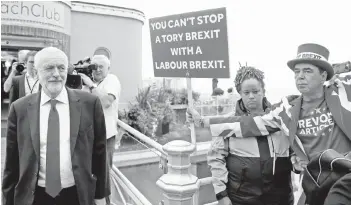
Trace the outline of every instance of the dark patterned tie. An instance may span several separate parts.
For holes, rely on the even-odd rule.
[[[47,142],[46,165],[46,191],[50,196],[55,197],[58,195],[61,190],[60,167],[60,132],[59,115],[56,106],[57,100],[50,100],[51,106],[48,123]]]

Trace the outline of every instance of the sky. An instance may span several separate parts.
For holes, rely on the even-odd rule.
[[[226,7],[227,13],[228,40],[230,69],[230,79],[219,79],[218,87],[226,91],[229,87],[233,87],[233,81],[240,62],[260,69],[265,72],[266,94],[270,101],[277,102],[282,96],[290,94],[298,94],[294,81],[293,74],[286,64],[287,61],[293,59],[297,53],[297,47],[304,43],[318,43],[328,48],[330,52],[329,62],[338,63],[351,60],[351,6],[348,0],[296,0],[292,1],[272,0],[195,0],[121,0],[113,2],[100,2],[120,6],[124,6],[141,10],[145,15],[146,19],[143,28],[143,79],[153,77],[153,64],[148,20],[151,18],[215,8]],[[202,92],[211,91],[211,79],[192,79],[192,87],[194,91]]]

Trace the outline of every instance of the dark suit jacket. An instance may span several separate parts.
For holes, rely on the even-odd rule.
[[[351,203],[351,173],[349,173],[344,176],[337,181],[330,190],[326,199],[324,203],[324,205],[346,205]]]
[[[9,100],[9,105],[10,107],[12,103],[18,99],[24,97],[25,95],[25,74],[21,74],[23,75],[13,77],[11,91],[10,89]],[[39,85],[39,90],[41,90],[41,85]]]
[[[17,76],[13,77],[12,84],[12,86],[10,90],[9,99],[9,105],[10,107],[12,103],[18,99],[24,97],[25,95],[25,75],[19,75],[21,76]]]
[[[72,90],[67,88],[69,102],[70,120],[70,140],[72,167],[80,205],[93,205],[93,199],[100,199],[110,195],[109,180],[109,173],[106,162],[106,135],[104,115],[100,100],[95,96],[89,93],[78,90]],[[21,98],[12,104],[9,112],[7,132],[6,158],[2,188],[4,205],[25,205],[33,203],[34,196],[38,178],[40,153],[40,129],[39,125],[40,97],[40,92]]]

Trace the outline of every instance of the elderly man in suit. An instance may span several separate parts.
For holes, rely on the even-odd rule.
[[[65,87],[67,75],[68,60],[63,51],[53,47],[48,47],[38,52],[35,58],[35,66],[38,71],[39,82],[42,86],[42,90],[35,94],[27,96],[18,100],[11,105],[8,120],[6,153],[6,157],[2,189],[3,193],[3,204],[8,205],[23,205],[27,204],[40,205],[44,204],[69,205],[82,205],[105,204],[105,197],[111,194],[108,184],[109,171],[106,164],[106,133],[104,116],[102,106],[98,97],[82,91],[69,89]]]

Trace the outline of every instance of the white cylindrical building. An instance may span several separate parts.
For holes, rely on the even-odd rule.
[[[2,14],[1,29],[1,47],[2,61],[13,58],[17,58],[17,52],[22,49],[35,50],[39,50],[45,47],[52,46],[57,47],[64,51],[72,64],[76,63],[84,58],[93,56],[95,51],[98,49],[97,54],[106,53],[110,56],[111,64],[111,73],[117,75],[121,83],[122,90],[119,102],[121,104],[120,108],[127,106],[129,101],[134,99],[138,91],[138,87],[142,87],[142,28],[145,18],[144,13],[136,9],[92,3],[74,1],[70,2],[58,1],[1,1]]]

